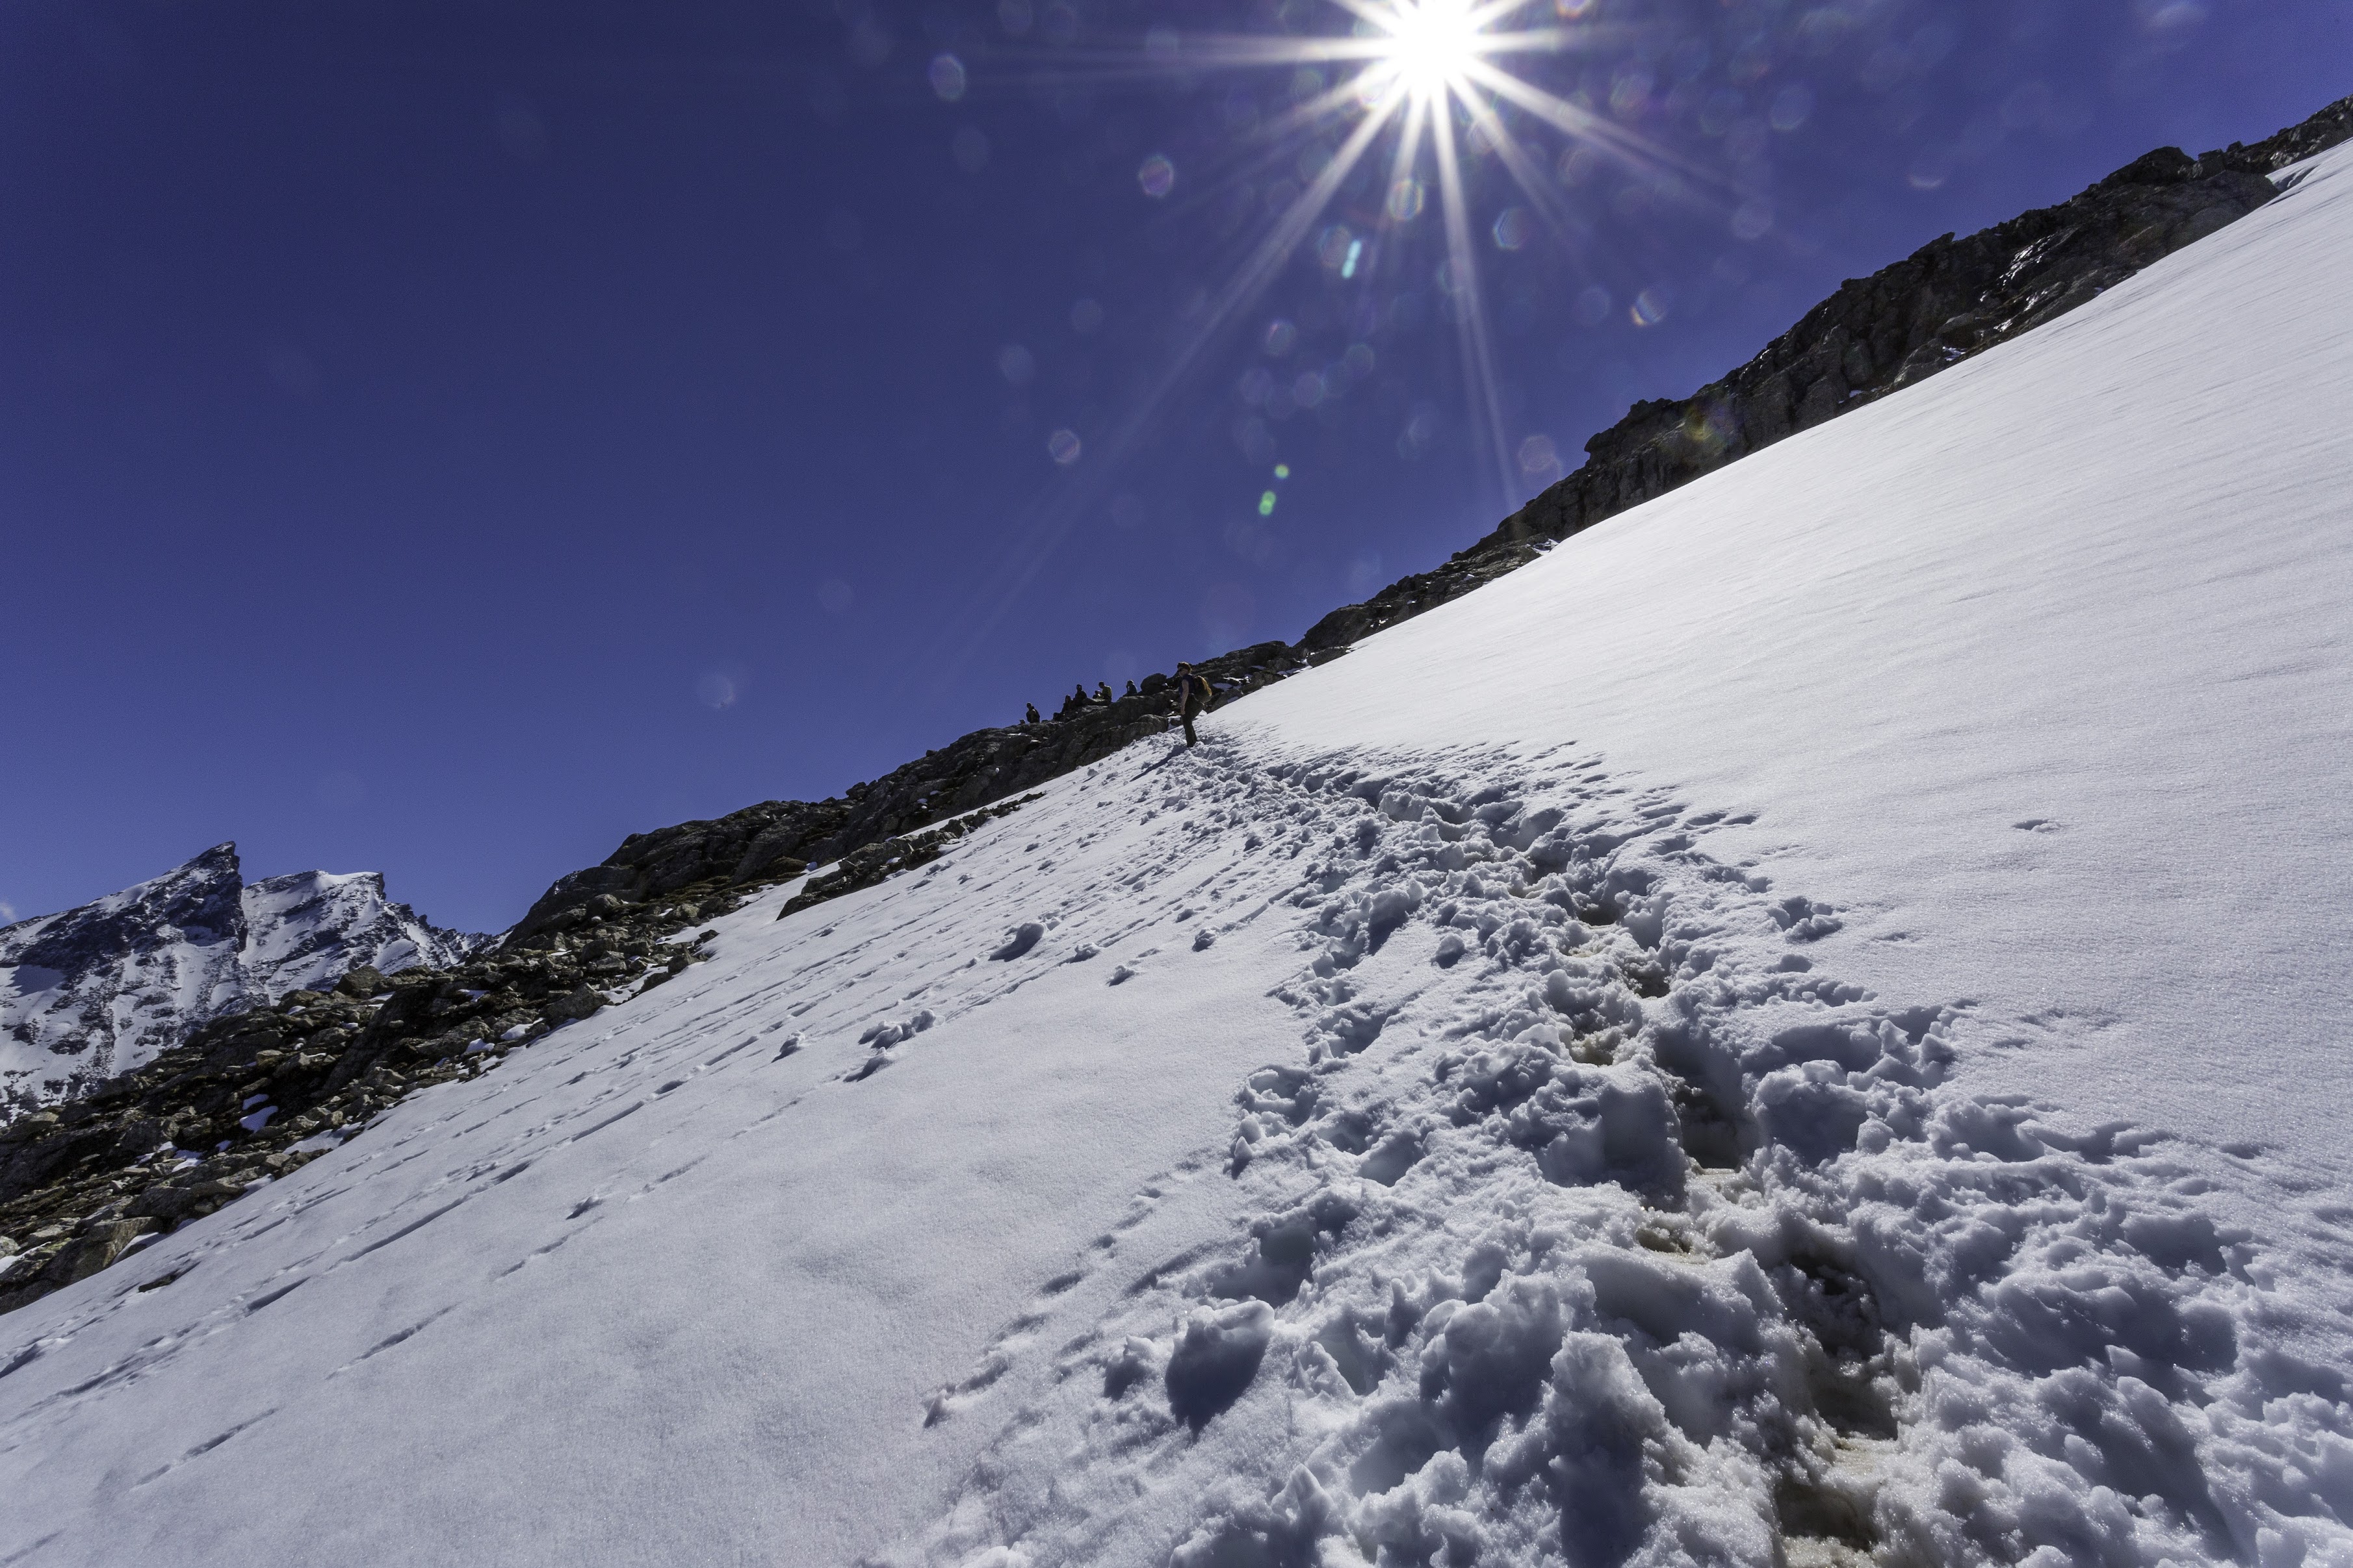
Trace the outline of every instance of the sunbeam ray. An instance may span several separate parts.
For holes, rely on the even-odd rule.
[[[1215,33],[1136,49],[1060,49],[1046,79],[1206,81],[1223,72],[1297,71],[1290,100],[1258,110],[1190,171],[1176,211],[1206,215],[1263,185],[1286,196],[1262,233],[1239,241],[1222,283],[1189,310],[1182,336],[1103,437],[1087,437],[1087,469],[1067,473],[1032,513],[993,582],[944,636],[968,654],[996,628],[1122,462],[1136,451],[1173,392],[1269,289],[1382,138],[1391,137],[1385,184],[1350,195],[1376,212],[1369,237],[1345,224],[1324,264],[1352,288],[1347,319],[1373,327],[1413,311],[1427,285],[1415,260],[1430,244],[1415,237],[1434,183],[1443,256],[1435,278],[1460,360],[1470,458],[1497,486],[1502,505],[1515,505],[1521,483],[1505,416],[1476,222],[1473,157],[1489,150],[1567,257],[1590,250],[1596,226],[1554,176],[1527,133],[1539,125],[1640,176],[1677,176],[1726,193],[1735,184],[1577,99],[1560,97],[1503,63],[1591,53],[1628,36],[1626,25],[1530,17],[1537,0],[1330,0],[1349,31],[1319,37]],[[1303,148],[1330,142],[1345,124],[1348,132],[1311,179]],[[1289,159],[1306,187],[1291,195]]]
[[[1499,498],[1504,506],[1512,504],[1513,475],[1502,420],[1476,257],[1471,242],[1467,209],[1451,117],[1441,103],[1431,117],[1451,280],[1459,296],[1454,311],[1467,390],[1472,403],[1473,440],[1484,437],[1496,461]]]
[[[1074,477],[1041,508],[1010,555],[1010,566],[976,602],[988,605],[980,620],[957,638],[959,658],[970,657],[1003,619],[1105,481],[1102,477],[1132,451],[1158,409],[1208,347],[1265,289],[1409,95],[1394,90],[1370,110],[1308,188],[1293,204],[1213,301],[1146,395],[1127,415],[1106,445],[1103,460],[1091,476]]]

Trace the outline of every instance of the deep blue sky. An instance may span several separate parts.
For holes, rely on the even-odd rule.
[[[1070,688],[1277,636],[1470,542],[1547,479],[1541,437],[1567,458],[1637,397],[1682,395],[1746,358],[1821,295],[1933,238],[2060,199],[2153,146],[2253,140],[2353,89],[2353,9],[2343,0],[1597,0],[1587,47],[1515,67],[1685,161],[1680,179],[1572,152],[1563,136],[1515,117],[1575,227],[1546,229],[1491,153],[1466,152],[1472,219],[1514,475],[1509,498],[1473,420],[1443,280],[1440,203],[1382,237],[1385,150],[1230,328],[1202,340],[1198,319],[1315,159],[1250,141],[1301,89],[1292,69],[1203,68],[1206,35],[1339,33],[1332,3],[1151,5],[1134,0],[706,1],[690,6],[516,0],[0,5],[0,558],[8,715],[0,790],[0,919],[76,904],[235,837],[249,873],[372,868],[437,921],[497,929],[559,873],[602,858],[625,834],[776,796],[819,797]],[[1156,153],[1175,173],[1156,200],[1138,176]]]

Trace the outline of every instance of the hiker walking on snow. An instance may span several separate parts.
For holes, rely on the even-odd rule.
[[[1189,662],[1180,661],[1176,668],[1176,688],[1177,707],[1187,747],[1198,744],[1193,720],[1198,713],[1206,712],[1214,699],[1214,690],[1208,679],[1194,670]]]

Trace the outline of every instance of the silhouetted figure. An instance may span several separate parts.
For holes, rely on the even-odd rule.
[[[1134,698],[1139,695],[1135,682],[1131,679],[1125,682],[1125,689],[1124,694],[1124,698]]]
[[[1208,679],[1194,670],[1188,662],[1180,661],[1177,667],[1176,687],[1178,711],[1187,747],[1197,744],[1194,720],[1197,714],[1206,712],[1214,700],[1214,689]]]
[[[1114,700],[1107,682],[1099,681],[1095,696],[1095,700],[1104,706],[1109,706]]]
[[[1041,722],[1041,717],[1034,703],[1026,703],[1025,723],[1033,725]]]
[[[1075,687],[1073,695],[1070,701],[1070,706],[1076,708],[1082,708],[1088,705],[1090,700],[1082,682]]]

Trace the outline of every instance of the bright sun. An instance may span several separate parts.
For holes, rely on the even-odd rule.
[[[1480,55],[1484,17],[1477,13],[1468,0],[1393,0],[1377,15],[1379,25],[1389,36],[1382,41],[1385,60],[1416,95],[1426,100],[1440,96],[1461,80]]]
[[[1577,99],[1564,99],[1509,68],[1514,58],[1595,54],[1602,33],[1587,19],[1594,0],[1329,0],[1354,22],[1345,33],[1215,35],[1186,40],[1155,27],[1137,61],[1115,60],[1114,69],[1191,74],[1213,67],[1289,71],[1291,101],[1244,137],[1252,158],[1271,151],[1303,173],[1304,189],[1283,178],[1268,190],[1292,193],[1232,275],[1208,299],[1159,386],[1110,445],[1119,452],[1141,438],[1150,409],[1216,336],[1249,311],[1312,237],[1325,267],[1362,292],[1366,308],[1386,309],[1369,290],[1410,285],[1415,226],[1433,208],[1447,258],[1437,274],[1459,340],[1472,424],[1494,463],[1499,495],[1509,498],[1522,483],[1505,434],[1481,283],[1482,237],[1492,231],[1497,249],[1518,250],[1543,224],[1573,253],[1591,228],[1555,176],[1553,153],[1536,139],[1546,130],[1636,171],[1676,169],[1693,180],[1704,174]],[[1527,204],[1504,209],[1488,231],[1472,215],[1479,200],[1465,164],[1493,161]],[[1140,188],[1155,201],[1168,194],[1176,174],[1168,157],[1155,153],[1139,169]],[[1345,200],[1346,222],[1325,222],[1329,208]],[[1372,170],[1364,168],[1385,136],[1391,143]]]

